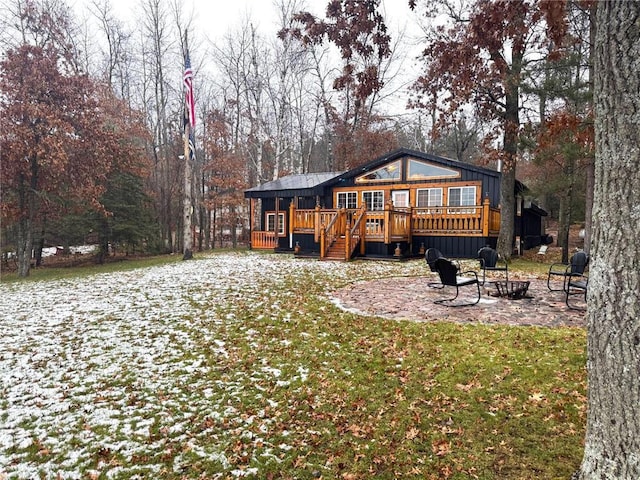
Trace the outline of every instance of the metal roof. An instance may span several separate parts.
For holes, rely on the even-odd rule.
[[[272,181],[258,185],[245,191],[245,197],[253,197],[252,193],[265,192],[277,192],[281,194],[285,192],[299,192],[303,190],[312,190],[321,185],[341,175],[344,172],[317,172],[319,173],[297,174],[282,177]]]

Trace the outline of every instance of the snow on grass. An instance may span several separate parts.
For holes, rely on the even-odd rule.
[[[167,475],[216,478],[226,474],[239,477],[258,475],[255,464],[278,461],[280,453],[292,449],[282,435],[272,439],[270,412],[283,405],[276,392],[307,382],[310,367],[291,358],[269,355],[268,351],[286,351],[293,342],[304,341],[305,331],[291,339],[286,325],[305,313],[303,304],[296,304],[297,311],[283,311],[282,304],[290,293],[286,282],[312,281],[308,289],[322,296],[332,288],[355,279],[425,272],[423,262],[398,265],[383,262],[335,263],[295,259],[290,256],[242,253],[217,255],[152,268],[43,282],[17,282],[0,286],[0,478],[146,478]],[[259,459],[229,458],[239,441],[262,448]],[[244,405],[264,405],[260,410],[244,411]]]

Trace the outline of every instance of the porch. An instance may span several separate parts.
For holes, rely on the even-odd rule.
[[[286,224],[280,232],[251,230],[251,248],[256,249],[274,249],[278,247],[278,239],[288,235],[292,240],[296,234],[312,237],[318,249],[320,258],[332,258],[346,260],[352,258],[357,251],[363,256],[366,251],[366,245],[371,242],[389,245],[396,243],[405,243],[411,245],[415,237],[497,237],[500,226],[500,209],[490,206],[489,198],[485,198],[482,205],[395,208],[390,200],[386,203],[383,210],[368,211],[364,208],[356,209],[324,209],[317,205],[314,209],[297,209],[292,201],[289,207]]]

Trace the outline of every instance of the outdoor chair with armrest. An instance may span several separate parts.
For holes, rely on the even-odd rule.
[[[431,272],[438,273],[435,265],[436,260],[440,258],[445,258],[439,250],[435,248],[428,248],[425,254],[425,260],[429,267]],[[439,282],[431,282],[427,285],[432,288],[440,288],[438,289],[445,288],[443,284]]]
[[[480,267],[482,271],[482,284],[485,285],[486,275],[487,271],[505,271],[505,281],[508,282],[508,265],[505,261],[500,259],[497,251],[489,246],[481,248],[478,252],[478,258],[480,263]]]
[[[570,304],[570,296],[575,295],[584,295],[584,300],[586,304],[587,298],[587,293],[589,278],[584,275],[573,275],[569,277],[565,285],[565,302],[568,308],[575,310],[584,310],[584,308],[580,307]]]
[[[459,269],[451,260],[444,258],[438,258],[435,262],[435,267],[438,273],[443,286],[448,286],[455,287],[456,291],[456,295],[452,298],[448,299],[439,299],[434,301],[434,303],[454,307],[471,306],[477,304],[481,298],[480,285],[476,271],[459,272]],[[472,286],[476,285],[477,297],[474,302],[460,303],[453,303],[458,297],[461,288],[467,286]],[[460,272],[463,275],[474,275],[469,277],[459,276]]]
[[[563,263],[555,263],[550,266],[547,281],[547,286],[550,291],[567,291],[567,282],[575,278],[583,277],[589,261],[589,256],[583,251],[578,251],[571,256],[569,264]],[[563,285],[561,289],[552,287],[550,282],[551,282],[552,277],[562,277]]]

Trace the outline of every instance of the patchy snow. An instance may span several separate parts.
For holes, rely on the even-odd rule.
[[[81,245],[79,246],[73,246],[69,247],[69,254],[89,254],[93,253],[98,250],[98,245]],[[56,255],[58,252],[63,250],[64,246],[54,246],[52,247],[46,247],[42,249],[42,256],[47,257]]]
[[[265,334],[243,324],[247,304],[261,311],[251,322],[292,322],[300,312],[280,312],[280,299],[288,292],[281,282],[294,275],[320,282],[343,284],[354,279],[398,274],[399,265],[379,262],[336,263],[297,259],[287,255],[267,255],[249,252],[222,254],[156,267],[70,279],[0,284],[0,479],[58,478],[67,479],[95,477],[116,478],[159,478],[167,467],[177,476],[197,465],[206,465],[208,474],[242,476],[260,474],[254,467],[233,465],[227,454],[229,445],[240,438],[256,444],[267,442],[250,429],[252,422],[259,423],[258,433],[267,433],[272,420],[267,410],[248,415],[240,410],[244,396],[267,396],[266,382],[274,388],[287,388],[307,382],[309,367],[303,364],[273,365],[259,354]],[[231,371],[227,366],[239,361],[229,330],[240,331],[256,358],[254,367]],[[281,439],[263,450],[262,457],[276,457],[292,448]],[[273,343],[286,349],[294,339],[279,331]],[[272,410],[279,402],[264,397],[262,403]],[[423,272],[422,262],[414,267],[403,267]]]

